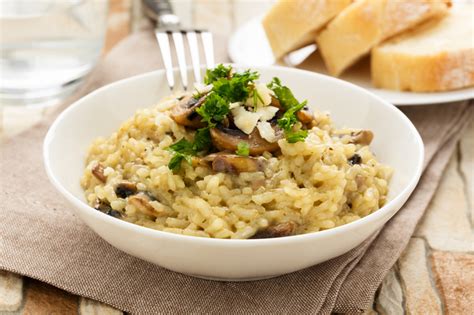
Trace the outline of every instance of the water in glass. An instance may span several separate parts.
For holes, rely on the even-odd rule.
[[[108,4],[106,0],[0,0],[0,101],[2,105],[48,105],[56,103],[76,89],[82,79],[91,69],[99,58],[104,41],[104,37]]]

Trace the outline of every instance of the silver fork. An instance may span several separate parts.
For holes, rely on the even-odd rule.
[[[168,0],[143,0],[144,8],[147,15],[156,22],[155,34],[159,45],[166,73],[166,77],[171,90],[175,88],[175,83],[169,37],[172,39],[176,52],[181,82],[184,90],[188,89],[188,81],[186,55],[184,44],[183,36],[187,38],[195,82],[201,82],[201,75],[200,58],[198,40],[198,35],[200,35],[205,57],[206,67],[211,69],[214,65],[213,39],[212,35],[208,30],[190,29],[185,29],[181,27],[179,17],[173,13],[172,6]]]

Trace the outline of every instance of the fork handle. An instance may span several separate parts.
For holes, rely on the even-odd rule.
[[[151,18],[157,22],[167,24],[168,21],[163,21],[163,17],[168,16],[175,16],[173,12],[172,6],[169,0],[142,0],[144,5],[145,13]]]
[[[143,0],[144,4],[146,5],[148,9],[152,10],[156,15],[169,14],[173,14],[173,12],[171,4],[169,0]]]

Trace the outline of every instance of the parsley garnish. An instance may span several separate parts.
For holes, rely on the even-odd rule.
[[[251,72],[249,69],[241,73],[236,73],[230,78],[220,78],[213,82],[213,91],[225,99],[230,103],[235,102],[242,101],[246,100],[249,95],[252,88],[251,83],[259,78],[258,72]]]
[[[275,77],[274,77],[271,82],[271,83],[266,86],[271,89],[275,94],[279,101],[282,107],[287,110],[298,105],[299,103],[297,99],[296,99],[291,91],[288,87],[281,85],[281,82],[279,78]]]
[[[227,67],[222,64],[219,64],[218,66],[213,69],[208,69],[205,76],[204,81],[207,85],[212,83],[217,80],[221,78],[229,78],[231,74],[232,68],[232,66],[227,66]]]
[[[181,166],[181,162],[185,159],[187,160],[190,165],[192,161],[190,155],[186,155],[181,153],[175,152],[173,156],[170,160],[168,164],[168,168],[174,171],[178,171]]]
[[[183,138],[182,139],[170,146],[168,149],[174,152],[174,154],[169,163],[168,166],[171,170],[175,171],[179,169],[183,160],[186,160],[190,165],[192,161],[192,157],[194,154],[193,145],[194,144]]]
[[[257,109],[258,102],[259,100],[261,104],[264,104],[264,101],[261,96],[258,92],[257,87],[256,89],[255,85],[251,93],[251,94],[253,101],[254,111],[258,110]]]
[[[296,99],[291,91],[288,87],[282,85],[280,79],[276,77],[274,77],[270,84],[267,85],[275,94],[279,101],[281,105],[286,111],[283,115],[277,122],[279,127],[285,131],[285,137],[289,143],[294,143],[300,141],[304,141],[308,134],[306,130],[293,131],[292,129],[298,120],[296,113],[302,109],[306,106],[307,102],[306,100],[301,103]]]
[[[192,155],[194,151],[193,148],[193,143],[183,138],[182,139],[175,143],[170,146],[169,145],[169,149],[175,152],[176,152],[188,155]]]
[[[169,147],[167,148],[175,153],[174,154],[169,163],[168,166],[171,170],[175,171],[179,170],[182,161],[185,160],[190,164],[192,163],[192,156],[195,156],[197,153],[208,150],[211,144],[211,141],[209,127],[205,127],[197,130],[193,142],[191,142],[183,138]]]
[[[248,156],[249,154],[249,144],[246,142],[239,142],[237,146],[236,154],[242,156]]]
[[[193,147],[193,151],[196,152],[207,151],[211,145],[211,139],[209,127],[204,127],[206,128],[201,128],[197,130],[194,139]]]
[[[191,164],[193,156],[207,152],[211,149],[212,145],[210,130],[223,121],[230,112],[229,104],[236,102],[244,102],[250,97],[255,105],[255,110],[259,101],[263,103],[262,96],[259,94],[254,82],[259,78],[259,73],[248,70],[238,73],[233,73],[232,66],[225,66],[221,64],[215,68],[207,70],[204,80],[205,84],[212,84],[212,89],[207,95],[201,106],[195,110],[201,116],[202,121],[206,123],[206,127],[198,129],[195,134],[193,141],[189,141],[183,138],[167,148],[174,153],[169,162],[168,166],[171,170],[176,171],[180,169],[183,159]],[[277,121],[278,126],[284,130],[286,139],[289,143],[295,143],[299,141],[303,141],[308,135],[308,130],[296,130],[295,125],[298,121],[297,112],[306,106],[307,102],[299,102],[288,87],[282,85],[280,79],[275,77],[267,86],[274,92],[285,112]],[[250,152],[249,144],[246,142],[240,142],[237,146],[236,154],[242,156],[248,156]],[[204,95],[196,91],[193,98],[199,98]]]
[[[203,105],[196,109],[196,112],[202,117],[202,121],[207,122],[210,127],[215,127],[216,123],[222,121],[229,112],[230,111],[229,106],[229,102],[219,95],[212,91],[207,97]]]
[[[306,106],[307,102],[308,101],[305,101],[301,103],[298,103],[294,106],[289,108],[278,121],[278,126],[288,132],[291,131],[292,128],[298,120],[296,116],[296,112],[300,110]]]
[[[308,135],[308,130],[298,130],[300,131],[295,131],[285,132],[286,140],[290,143],[295,143],[300,141],[304,141],[305,139]]]
[[[212,91],[207,97],[203,105],[195,111],[202,117],[202,121],[207,122],[210,128],[214,127],[217,123],[222,121],[229,112],[229,104],[235,102],[245,100],[249,95],[252,87],[251,83],[259,77],[258,73],[247,70],[241,73],[234,73],[231,77],[230,74],[232,69],[231,66],[226,67],[221,64],[212,70],[208,70],[206,76],[206,83],[208,84],[212,83],[213,87]]]

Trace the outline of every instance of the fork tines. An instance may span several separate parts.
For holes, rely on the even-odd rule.
[[[175,84],[173,70],[173,65],[169,40],[170,35],[175,47],[181,81],[184,90],[187,90],[188,86],[187,66],[183,35],[186,36],[188,44],[193,69],[194,79],[195,82],[201,82],[200,58],[198,40],[198,34],[200,37],[204,52],[206,65],[208,68],[212,68],[214,64],[213,42],[212,35],[209,31],[201,30],[185,30],[179,29],[175,30],[169,29],[159,29],[155,31],[161,53],[166,73],[166,76],[170,89],[173,90]]]

